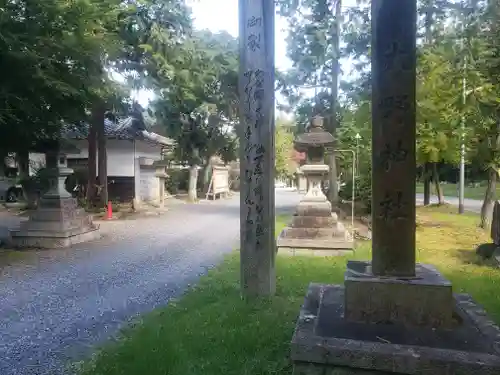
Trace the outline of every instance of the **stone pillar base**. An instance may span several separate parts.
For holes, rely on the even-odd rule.
[[[370,323],[376,324],[390,322],[396,322],[406,325],[440,327],[453,327],[453,297],[451,283],[447,280],[432,266],[419,264],[416,268],[416,277],[408,279],[374,276],[371,272],[370,262],[349,261],[345,275],[345,318],[353,322]]]
[[[40,202],[39,208],[31,214],[29,220],[21,223],[20,229],[11,231],[11,246],[18,248],[55,248],[68,247],[76,244],[93,240],[100,238],[99,226],[93,223],[90,215],[87,215],[84,209],[78,207],[76,199],[71,197],[61,197],[55,194],[53,196],[49,195],[45,195]]]
[[[338,285],[310,284],[291,343],[291,357],[296,375],[382,375],[395,374],[418,375],[428,374],[437,375],[493,375],[500,374],[500,329],[487,316],[484,310],[475,303],[470,296],[463,294],[454,295],[452,302],[453,317],[456,323],[452,328],[435,328],[428,326],[410,326],[397,322],[381,322],[373,324],[350,321],[344,317],[345,295],[346,291],[343,286]],[[410,295],[415,301],[415,307],[429,302]]]

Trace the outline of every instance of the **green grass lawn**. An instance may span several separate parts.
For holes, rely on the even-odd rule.
[[[247,302],[239,297],[239,254],[235,252],[228,256],[221,266],[213,270],[183,297],[167,306],[147,315],[123,332],[121,338],[105,346],[91,361],[84,363],[80,371],[86,375],[196,375],[246,375],[267,374],[280,375],[291,374],[291,366],[288,359],[290,338],[309,282],[342,283],[347,257],[333,257],[329,258],[277,256],[277,294],[273,298]],[[500,323],[500,270],[494,269],[475,255],[474,249],[479,243],[490,242],[487,234],[477,228],[477,216],[470,214],[460,216],[452,214],[453,209],[445,207],[427,207],[418,209],[417,239],[418,243],[418,261],[436,265],[453,283],[455,292],[470,292],[475,299],[485,307],[493,319]],[[369,243],[362,243],[354,258],[369,259]],[[281,229],[288,218],[281,217],[278,221],[277,230]]]
[[[475,187],[471,187],[465,186],[464,197],[470,199],[483,200],[486,190],[486,186]],[[449,196],[458,197],[458,184],[452,184],[446,183],[448,184],[441,184],[443,190],[444,196]],[[417,182],[416,188],[416,192],[423,194],[424,190],[423,184]],[[435,195],[435,189],[432,183],[431,190],[431,194]],[[497,197],[500,197],[500,187],[497,187]]]

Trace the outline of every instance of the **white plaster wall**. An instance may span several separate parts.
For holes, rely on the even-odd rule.
[[[150,201],[159,201],[159,178],[155,176],[156,172],[155,169],[150,169],[142,168],[140,171],[139,193],[139,197],[141,201],[149,202]]]
[[[135,141],[135,153],[134,150],[134,142],[126,140],[107,140],[107,162],[108,176],[134,177],[134,158],[143,157],[148,157],[157,160],[161,160],[161,147],[156,145],[152,145],[142,141]],[[67,159],[88,158],[88,144],[86,140],[79,140],[73,142],[80,151],[79,153],[71,154],[67,155]]]

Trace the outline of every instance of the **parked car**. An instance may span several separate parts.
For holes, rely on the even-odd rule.
[[[16,202],[23,197],[23,190],[21,185],[17,181],[17,179],[11,178],[7,178],[0,179],[0,200],[11,203]]]

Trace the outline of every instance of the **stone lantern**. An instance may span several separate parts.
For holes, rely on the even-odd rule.
[[[327,177],[329,170],[329,166],[324,163],[324,154],[326,149],[332,147],[334,142],[334,137],[328,132],[323,129],[323,118],[315,115],[312,119],[306,133],[299,135],[294,142],[296,150],[300,152],[305,152],[307,156],[306,163],[300,168],[302,173],[306,176],[309,184],[309,188],[306,194],[306,198],[323,202],[328,202],[326,197],[323,193],[321,187],[321,182]]]
[[[321,183],[328,174],[329,166],[325,164],[324,159],[325,149],[333,147],[334,137],[328,132],[323,129],[323,118],[319,116],[314,116],[305,134],[299,135],[294,142],[297,151],[307,153],[307,163],[301,167],[301,172],[307,177],[309,184],[308,190],[299,204],[290,226],[284,229],[279,238],[277,244],[278,250],[286,249],[293,252],[302,251],[313,253],[334,255],[353,248],[352,238],[338,218],[337,214],[333,213],[331,204],[321,189]]]
[[[67,177],[72,174],[73,170],[67,167],[67,152],[72,150],[59,143],[58,150],[50,153],[47,157],[48,167],[54,170],[54,177],[49,189],[41,198],[38,207],[30,216],[29,220],[21,223],[20,229],[11,231],[12,246],[19,248],[55,248],[68,247],[75,244],[100,238],[99,226],[93,223],[91,216],[87,214],[83,208],[79,207],[76,199],[66,190],[65,183]]]

